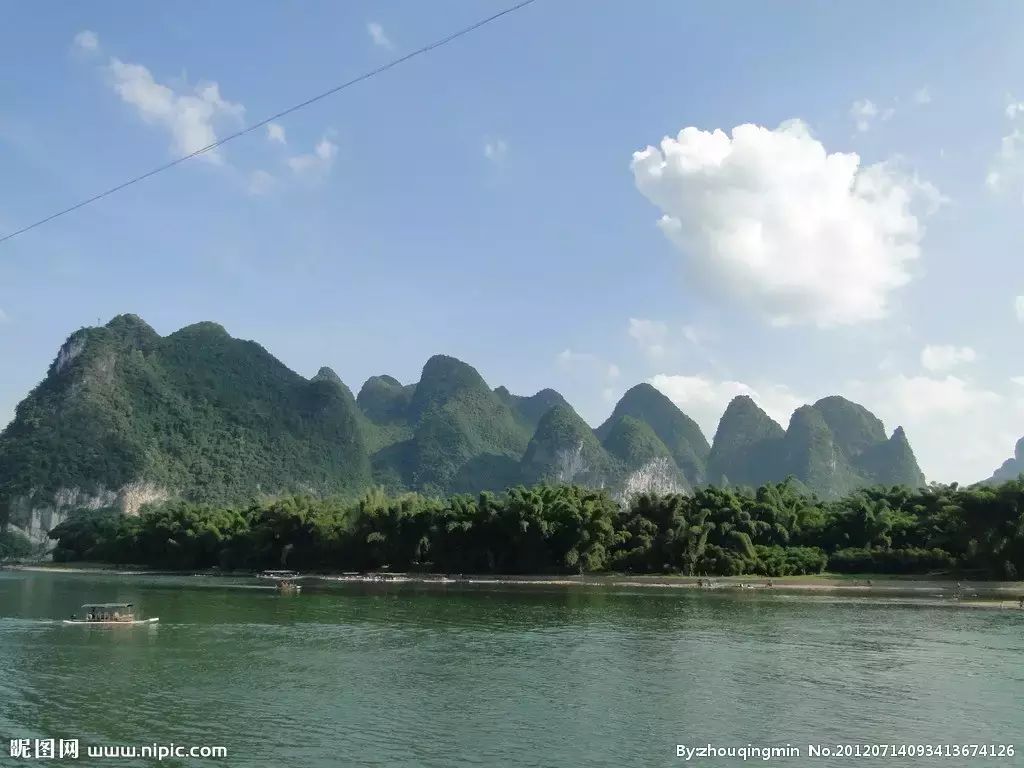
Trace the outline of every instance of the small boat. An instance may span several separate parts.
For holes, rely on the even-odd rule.
[[[277,591],[282,594],[296,594],[301,592],[302,587],[290,580],[281,580],[276,587]]]
[[[80,619],[75,615],[68,619],[63,619],[63,624],[70,625],[130,626],[138,625],[153,624],[159,621],[158,617],[144,619],[136,618],[133,603],[97,603],[95,604],[85,604],[81,607],[86,617]]]
[[[292,580],[302,578],[298,572],[290,570],[266,570],[257,574],[256,578],[260,579],[273,580],[279,582],[283,580]]]

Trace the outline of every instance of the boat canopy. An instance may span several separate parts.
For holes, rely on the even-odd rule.
[[[84,609],[97,609],[95,608],[103,609],[126,608],[133,607],[133,603],[94,603],[90,604],[84,604],[80,607]]]

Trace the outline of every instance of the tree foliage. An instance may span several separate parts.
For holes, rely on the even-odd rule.
[[[863,489],[836,501],[823,501],[792,481],[765,484],[754,491],[708,487],[693,493],[640,493],[620,503],[605,492],[567,484],[512,488],[502,494],[456,495],[442,499],[411,493],[392,495],[377,488],[354,502],[303,496],[286,497],[235,508],[175,502],[149,509],[137,518],[123,517],[111,510],[81,512],[52,530],[57,560],[102,560],[170,568],[296,568],[316,570],[408,570],[483,573],[596,573],[606,571],[708,575],[758,574],[776,576],[832,571],[894,573],[953,572],[1013,580],[1024,574],[1024,478],[993,487],[934,486],[916,491],[900,486]]]

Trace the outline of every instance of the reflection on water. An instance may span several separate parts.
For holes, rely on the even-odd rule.
[[[491,588],[360,585],[307,586],[300,596],[283,596],[246,579],[0,572],[0,736],[78,738],[89,743],[224,745],[231,766],[449,766],[678,765],[676,743],[805,745],[810,742],[1007,743],[1023,731],[1024,616],[1016,612],[972,611],[800,596],[567,588]],[[85,602],[134,601],[144,616],[160,616],[158,626],[106,628],[64,626],[59,622]],[[859,765],[893,765],[892,761],[858,760]]]

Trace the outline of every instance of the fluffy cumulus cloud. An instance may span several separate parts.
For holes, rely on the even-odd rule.
[[[338,151],[338,145],[325,136],[316,145],[313,152],[294,156],[288,158],[288,165],[295,174],[319,174],[326,173],[332,167]]]
[[[977,356],[974,349],[966,346],[958,347],[951,345],[927,345],[921,352],[921,362],[924,368],[933,372],[942,372],[951,370],[963,364],[973,362]]]
[[[923,471],[930,481],[969,483],[986,478],[1011,454],[1016,441],[1024,432],[1024,395],[1019,391],[999,392],[976,383],[965,377],[951,374],[923,376],[899,374],[869,382],[849,382],[845,393],[877,414],[890,430],[898,425],[904,426]]]
[[[792,120],[774,130],[751,124],[734,127],[731,136],[720,130],[710,132],[691,127],[633,155],[632,168],[637,189],[663,212],[659,227],[701,273],[766,314],[776,324],[812,323],[824,327],[858,323],[884,317],[891,293],[911,280],[910,266],[919,256],[924,229],[921,220],[943,200],[935,188],[887,162],[862,166],[856,153],[829,153],[801,121]]]
[[[394,47],[393,43],[386,34],[381,24],[377,22],[369,22],[367,25],[367,31],[374,45],[381,48],[390,49]]]
[[[762,383],[751,385],[738,381],[718,379],[707,375],[683,375],[659,374],[649,379],[650,383],[675,403],[679,408],[696,421],[710,441],[717,429],[718,423],[728,404],[735,396],[748,395],[773,419],[785,427],[793,411],[806,401],[782,384]]]
[[[164,128],[171,136],[171,150],[178,155],[191,154],[218,141],[217,126],[222,123],[238,125],[244,117],[244,106],[224,99],[216,82],[200,83],[193,87],[185,86],[178,88],[157,82],[149,70],[140,64],[127,63],[111,57],[108,69],[114,89],[125,103],[131,105],[144,122]],[[216,150],[204,152],[202,157],[214,162],[220,162],[222,158]]]
[[[90,30],[82,30],[75,35],[73,39],[73,47],[77,50],[84,52],[91,53],[99,50],[99,40],[97,34]]]

